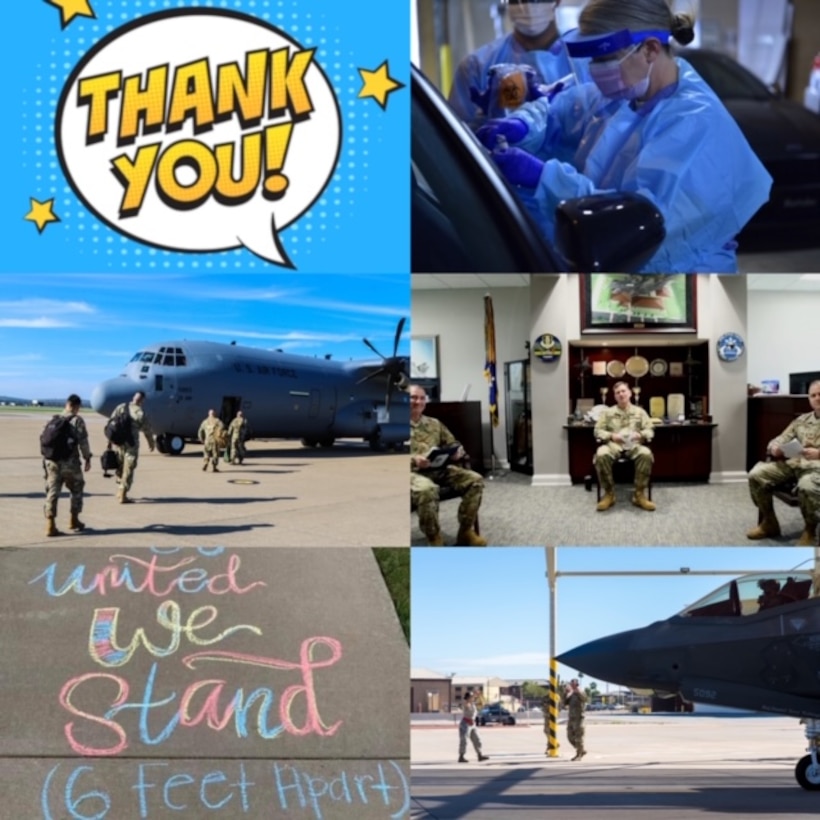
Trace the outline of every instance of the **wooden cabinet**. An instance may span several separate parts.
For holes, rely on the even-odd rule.
[[[660,343],[655,336],[645,344],[622,345],[611,341],[605,342],[583,340],[569,342],[569,414],[575,413],[578,399],[592,400],[594,404],[601,404],[601,389],[605,389],[606,404],[613,405],[613,386],[618,381],[626,381],[635,395],[637,387],[640,391],[640,401],[633,400],[648,410],[650,398],[654,396],[667,398],[669,394],[683,394],[686,420],[709,415],[709,355],[708,342],[700,340],[682,343],[670,342]],[[641,356],[655,366],[644,376],[636,379],[624,371],[631,357]],[[595,375],[596,371],[603,371],[603,375]]]
[[[467,401],[463,402],[445,402],[429,403],[424,414],[437,419],[444,424],[462,445],[469,456],[471,469],[482,474],[486,472],[484,464],[484,456],[481,401]]]
[[[746,467],[748,472],[758,461],[765,459],[767,444],[774,438],[782,433],[785,429],[797,416],[810,412],[811,408],[806,395],[757,395],[747,399],[747,442]]]
[[[711,471],[713,434],[717,424],[693,424],[673,425],[657,425],[653,442],[649,445],[655,457],[652,474],[652,481],[707,482]],[[598,445],[594,438],[594,425],[566,425],[569,448],[569,467],[572,483],[582,483],[586,475],[595,475],[592,460]]]

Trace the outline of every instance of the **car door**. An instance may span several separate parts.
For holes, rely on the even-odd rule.
[[[454,114],[432,84],[414,67],[412,77],[411,195],[412,199],[412,272],[556,272],[560,270],[556,257],[542,238],[532,219],[510,190],[480,144]]]

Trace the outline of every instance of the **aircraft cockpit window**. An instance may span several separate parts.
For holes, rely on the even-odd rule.
[[[176,366],[186,366],[186,363],[187,364],[185,355],[181,355],[180,353],[177,353],[176,358]]]
[[[131,362],[133,362],[140,361],[143,354],[142,352],[139,352],[135,354],[134,355],[130,361]]]
[[[811,593],[812,581],[811,574],[804,572],[787,572],[776,574],[757,574],[744,576],[721,587],[688,607],[679,614],[683,616],[749,616],[769,609],[809,598]]]
[[[166,366],[173,366],[175,362],[173,355],[165,354],[163,358],[162,364]]]
[[[141,357],[141,361],[147,363],[152,363],[155,355],[154,352],[144,352]]]

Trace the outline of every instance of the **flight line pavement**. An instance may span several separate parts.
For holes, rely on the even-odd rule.
[[[93,458],[91,470],[86,474],[84,509],[81,517],[88,529],[76,534],[67,529],[70,505],[68,492],[64,488],[59,501],[57,523],[64,536],[46,539],[44,512],[45,487],[38,437],[50,414],[36,411],[0,412],[3,447],[0,456],[0,547],[49,545],[108,546],[123,544],[136,546],[409,546],[410,521],[407,454],[373,453],[364,442],[341,440],[332,449],[305,449],[297,440],[253,440],[248,443],[248,456],[242,465],[220,464],[220,472],[202,472],[202,446],[187,443],[181,456],[169,456],[149,451],[143,436],[131,496],[135,503],[120,505],[116,499],[116,479],[103,477],[100,457],[107,443],[103,434],[104,418],[88,410],[82,413],[88,428]]]
[[[575,820],[656,820],[693,820],[704,816],[816,818],[820,813],[820,794],[803,790],[794,779],[794,764],[807,752],[803,730],[796,719],[776,716],[740,714],[722,715],[619,715],[588,713],[586,719],[586,744],[588,752],[581,762],[573,762],[574,749],[566,742],[565,726],[559,725],[559,757],[546,758],[543,724],[480,727],[479,732],[488,761],[478,764],[473,748],[468,744],[468,764],[457,764],[458,737],[455,725],[411,725],[412,820],[463,818],[486,820],[553,817]]]

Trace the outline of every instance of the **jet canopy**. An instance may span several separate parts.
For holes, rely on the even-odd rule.
[[[760,573],[746,575],[725,584],[684,609],[677,615],[685,617],[716,616],[749,616],[765,610],[802,600],[815,596],[816,592],[813,586],[813,575],[807,571],[793,571],[778,573]]]

